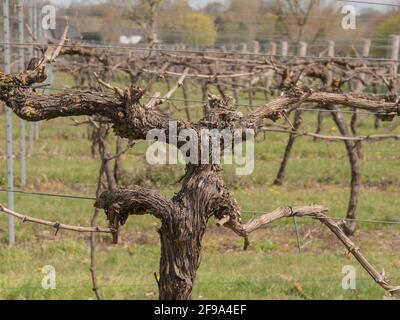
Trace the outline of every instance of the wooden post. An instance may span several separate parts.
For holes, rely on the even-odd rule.
[[[302,41],[303,42],[299,42],[299,56],[302,57],[308,56],[307,55],[307,43]]]
[[[368,39],[364,39],[363,42],[362,58],[368,58],[370,53],[371,43],[372,42]],[[362,93],[363,89],[363,86],[362,81],[357,80],[359,81],[356,82],[355,91],[357,93]],[[362,73],[359,77],[363,80],[365,80],[365,73]],[[364,64],[365,66],[365,63]]]
[[[392,35],[390,36],[391,40],[391,48],[390,59],[393,60],[393,66],[392,68],[393,76],[396,80],[397,79],[398,67],[398,63],[397,61],[399,57],[400,43],[400,36],[398,35]]]
[[[255,54],[259,54],[260,52],[260,43],[257,41],[253,41],[253,53]]]
[[[358,135],[357,134],[357,128],[359,124],[361,119],[360,118],[357,110],[353,108],[354,114],[352,115],[351,122],[351,130],[354,136]],[[358,93],[362,93],[364,89],[364,87],[363,83],[366,78],[366,75],[367,74],[363,73],[359,75],[361,80],[357,80],[355,81],[355,85],[354,92]],[[371,42],[368,38],[363,41],[363,45],[362,56],[364,58],[368,58],[369,54],[370,54]],[[357,152],[359,158],[363,159],[362,146],[361,142],[356,144]],[[366,66],[365,61],[363,64],[365,68]]]
[[[364,39],[363,42],[363,47],[362,56],[365,58],[369,57],[371,45],[371,40],[369,39]]]
[[[249,83],[248,96],[249,105],[253,105],[253,101],[254,93],[257,91],[253,90],[253,86],[254,86],[260,81],[260,77],[259,76],[253,77],[255,76],[251,76]],[[255,54],[259,54],[260,50],[260,45],[258,41],[253,41],[253,47],[252,47],[254,55]],[[253,68],[251,66],[249,69],[249,72],[253,72]]]
[[[185,83],[183,83],[182,86],[182,90],[184,101],[184,106],[187,119],[190,123],[192,121],[190,112],[189,107],[188,97],[187,88]]]
[[[329,41],[328,44],[328,57],[334,57],[335,53],[335,42],[333,41]]]
[[[317,125],[316,134],[318,134],[321,132],[323,123],[323,119],[326,114],[322,112],[319,112],[318,114]],[[329,57],[334,57],[335,55],[335,43],[334,41],[330,41],[328,42],[327,55]],[[332,73],[333,72],[329,71],[329,78],[332,79]],[[319,140],[316,138],[314,138],[314,141]]]
[[[269,52],[268,54],[272,56],[275,56],[277,51],[277,44],[275,42],[271,42],[270,45]]]
[[[288,42],[286,41],[282,41],[281,44],[281,55],[282,57],[286,57],[288,54]]]
[[[271,86],[274,79],[275,72],[273,70],[269,70],[266,75],[266,79],[265,86],[268,91]],[[271,42],[269,48],[268,55],[270,55],[272,59],[273,58],[276,56],[277,50],[277,45],[275,42]]]

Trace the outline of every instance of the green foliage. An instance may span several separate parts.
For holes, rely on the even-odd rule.
[[[374,34],[375,39],[373,45],[376,46],[382,46],[389,45],[388,40],[389,35],[396,35],[400,33],[400,13],[395,13],[388,15],[388,17],[381,22],[376,30]],[[378,56],[384,57],[388,57],[388,50],[380,48],[374,48],[374,54]]]
[[[209,16],[199,13],[188,13],[185,17],[183,26],[186,32],[184,39],[184,43],[197,46],[202,45],[213,46],[217,38],[217,33],[215,29],[214,24],[212,20]]]
[[[384,37],[390,34],[399,34],[400,32],[400,13],[396,13],[389,16],[380,23],[376,31],[376,35]]]

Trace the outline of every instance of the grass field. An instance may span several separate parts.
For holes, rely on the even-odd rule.
[[[204,242],[204,249],[194,293],[194,299],[382,299],[386,295],[357,264],[330,233],[313,220],[298,220],[303,248],[301,253],[297,252],[296,238],[292,220],[279,221],[251,235],[252,247],[246,252],[242,252],[242,241],[229,231],[217,228],[212,220]],[[313,203],[327,205],[330,209],[329,216],[344,217],[348,200],[350,171],[343,143],[315,141],[308,138],[298,138],[287,169],[287,178],[283,187],[273,187],[272,183],[282,158],[287,136],[275,133],[267,133],[266,140],[261,136],[257,138],[255,171],[250,177],[233,176],[233,167],[225,166],[225,178],[242,207],[244,220],[250,219],[260,211],[270,211],[281,205],[305,205]],[[0,299],[94,299],[90,280],[88,235],[61,232],[55,238],[53,231],[41,226],[17,223],[16,228],[17,246],[7,247],[7,217],[0,215]],[[76,127],[70,119],[56,119],[41,124],[40,139],[35,145],[35,153],[28,161],[28,184],[24,190],[88,196],[94,197],[99,161],[90,157],[90,144],[85,126]],[[157,231],[158,221],[148,216],[130,218],[122,229],[120,245],[111,245],[109,236],[99,236],[98,259],[99,286],[105,299],[157,299],[157,286],[152,273],[158,271],[159,245]],[[385,141],[378,143],[364,144],[364,159],[362,163],[362,188],[358,215],[359,219],[400,220],[400,157],[398,141]],[[400,225],[358,223],[359,230],[354,238],[364,253],[379,270],[384,269],[387,277],[395,283],[400,283]],[[89,225],[93,209],[93,201],[32,196],[15,194],[15,209],[21,213],[64,223]],[[124,184],[137,183],[156,188],[169,196],[179,189],[178,181],[183,171],[183,166],[151,167],[145,163],[146,143],[139,143],[133,150],[123,156]],[[57,289],[48,291],[41,289],[41,267],[52,264],[57,270]],[[343,265],[354,265],[357,269],[357,290],[344,290],[341,286]],[[0,131],[0,188],[6,188],[5,130]],[[16,188],[19,188],[18,134],[18,120],[14,117],[14,136]],[[360,126],[360,134],[374,134],[373,117],[367,117]],[[306,113],[304,117],[304,128],[313,131],[316,125],[316,113]],[[71,85],[71,78],[58,74],[55,86]],[[324,134],[336,133],[333,122],[327,118],[324,125]],[[192,108],[193,116],[198,118],[200,108]],[[0,192],[0,202],[6,204],[6,195]],[[4,114],[0,114],[1,128],[5,128]],[[98,224],[107,225],[103,215]],[[199,98],[198,92],[192,92],[191,98]]]

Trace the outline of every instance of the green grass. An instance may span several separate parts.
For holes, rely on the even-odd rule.
[[[204,250],[202,264],[199,271],[194,295],[196,299],[296,299],[303,298],[295,288],[295,284],[300,284],[306,294],[314,299],[353,299],[364,298],[381,299],[385,293],[370,280],[366,274],[357,267],[357,290],[343,290],[341,286],[343,265],[354,264],[351,258],[343,254],[325,252],[322,256],[311,253],[296,254],[294,250],[284,253],[277,253],[275,249],[260,247],[247,252],[242,252],[238,249],[223,253],[209,245]],[[71,240],[60,240],[55,243],[30,244],[2,251],[2,257],[0,288],[1,297],[5,299],[93,299],[90,285],[88,249],[84,242]],[[109,247],[101,245],[98,263],[99,281],[103,295],[108,298],[156,299],[157,289],[152,273],[157,270],[159,249],[155,243],[145,245],[132,243],[128,246]],[[400,262],[393,254],[377,253],[368,255],[371,261],[380,265],[384,260],[388,266],[385,270],[387,275],[398,280],[399,276],[397,269]],[[57,289],[53,291],[46,291],[40,288],[42,276],[40,269],[43,264],[51,264],[57,269]]]
[[[195,299],[302,299],[306,297],[313,299],[382,299],[386,293],[370,279],[330,233],[312,219],[298,220],[303,247],[302,253],[298,255],[292,220],[279,221],[251,235],[252,245],[247,253],[242,251],[242,241],[229,231],[216,228],[212,220],[204,241],[204,249],[194,293]],[[232,174],[235,168],[225,165],[225,182],[232,189],[242,209],[245,221],[255,216],[254,211],[268,211],[282,205],[322,204],[330,207],[330,216],[343,217],[346,211],[349,192],[350,171],[343,143],[314,141],[308,138],[298,138],[287,169],[287,179],[282,187],[272,186],[288,136],[276,133],[267,133],[265,142],[262,135],[257,138],[255,172],[249,177],[239,177]],[[90,280],[88,235],[61,232],[55,238],[53,230],[37,225],[16,223],[17,246],[7,247],[7,218],[0,215],[0,299],[94,299]],[[100,162],[91,158],[87,129],[83,126],[75,126],[71,119],[57,119],[41,123],[40,140],[35,143],[35,153],[28,161],[28,184],[25,190],[93,196]],[[159,260],[158,221],[149,216],[130,218],[123,228],[119,245],[113,247],[108,236],[98,236],[98,270],[99,284],[104,297],[110,299],[157,299],[157,288],[153,274],[158,268]],[[358,215],[359,219],[400,220],[400,158],[398,141],[383,141],[379,143],[364,143],[364,159],[361,164],[362,172],[362,185]],[[400,282],[400,267],[398,225],[359,223],[359,230],[354,239],[361,247],[364,253],[379,270],[384,268],[387,276],[396,283]],[[15,209],[22,213],[63,223],[88,225],[94,209],[92,201],[21,195],[15,194]],[[183,173],[183,166],[148,166],[145,161],[146,143],[140,143],[123,158],[124,184],[137,183],[158,189],[168,197],[180,188],[177,182]],[[42,276],[40,269],[45,265],[54,265],[57,271],[57,289],[52,292],[41,289]],[[343,290],[341,287],[343,265],[357,266],[357,290]],[[5,132],[0,130],[0,188],[6,187]],[[304,115],[304,129],[312,131],[316,124],[316,114],[308,113]],[[360,134],[374,134],[373,118],[366,118],[360,128]],[[61,74],[56,77],[56,87],[73,84],[72,79]],[[18,120],[14,117],[13,121],[14,150],[18,150]],[[324,134],[335,133],[333,122],[327,118],[324,125]],[[18,151],[15,164],[16,187],[19,188],[19,170]],[[193,119],[199,119],[200,108],[191,108]],[[156,84],[154,91],[165,92],[165,84]],[[200,99],[200,93],[191,88],[191,98]],[[7,199],[5,193],[0,193],[0,203],[6,203]],[[106,226],[106,219],[102,213],[98,223]],[[115,83],[122,86],[124,78],[115,78]],[[0,126],[4,128],[4,117],[0,117]],[[176,116],[184,117],[184,111],[179,111]],[[243,95],[241,103],[248,103]]]

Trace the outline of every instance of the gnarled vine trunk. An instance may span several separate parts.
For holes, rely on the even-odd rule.
[[[171,225],[163,224],[160,230],[161,249],[160,268],[159,291],[159,296],[161,300],[184,300],[191,299],[196,273],[200,263],[201,243],[205,229],[205,225],[200,226],[200,230],[196,229],[186,229],[176,228],[176,225]],[[188,217],[187,224],[192,224],[190,217]]]
[[[200,260],[202,245],[202,240],[205,233],[208,220],[211,215],[221,216],[226,213],[223,211],[231,206],[236,206],[236,202],[229,198],[228,192],[223,186],[220,174],[221,169],[216,165],[193,165],[189,164],[186,169],[186,173],[182,181],[182,189],[172,200],[176,211],[167,219],[163,221],[160,231],[161,248],[160,271],[160,277],[159,286],[161,299],[190,299],[191,297],[197,270],[200,264]],[[221,206],[224,197],[228,200],[227,204]]]

